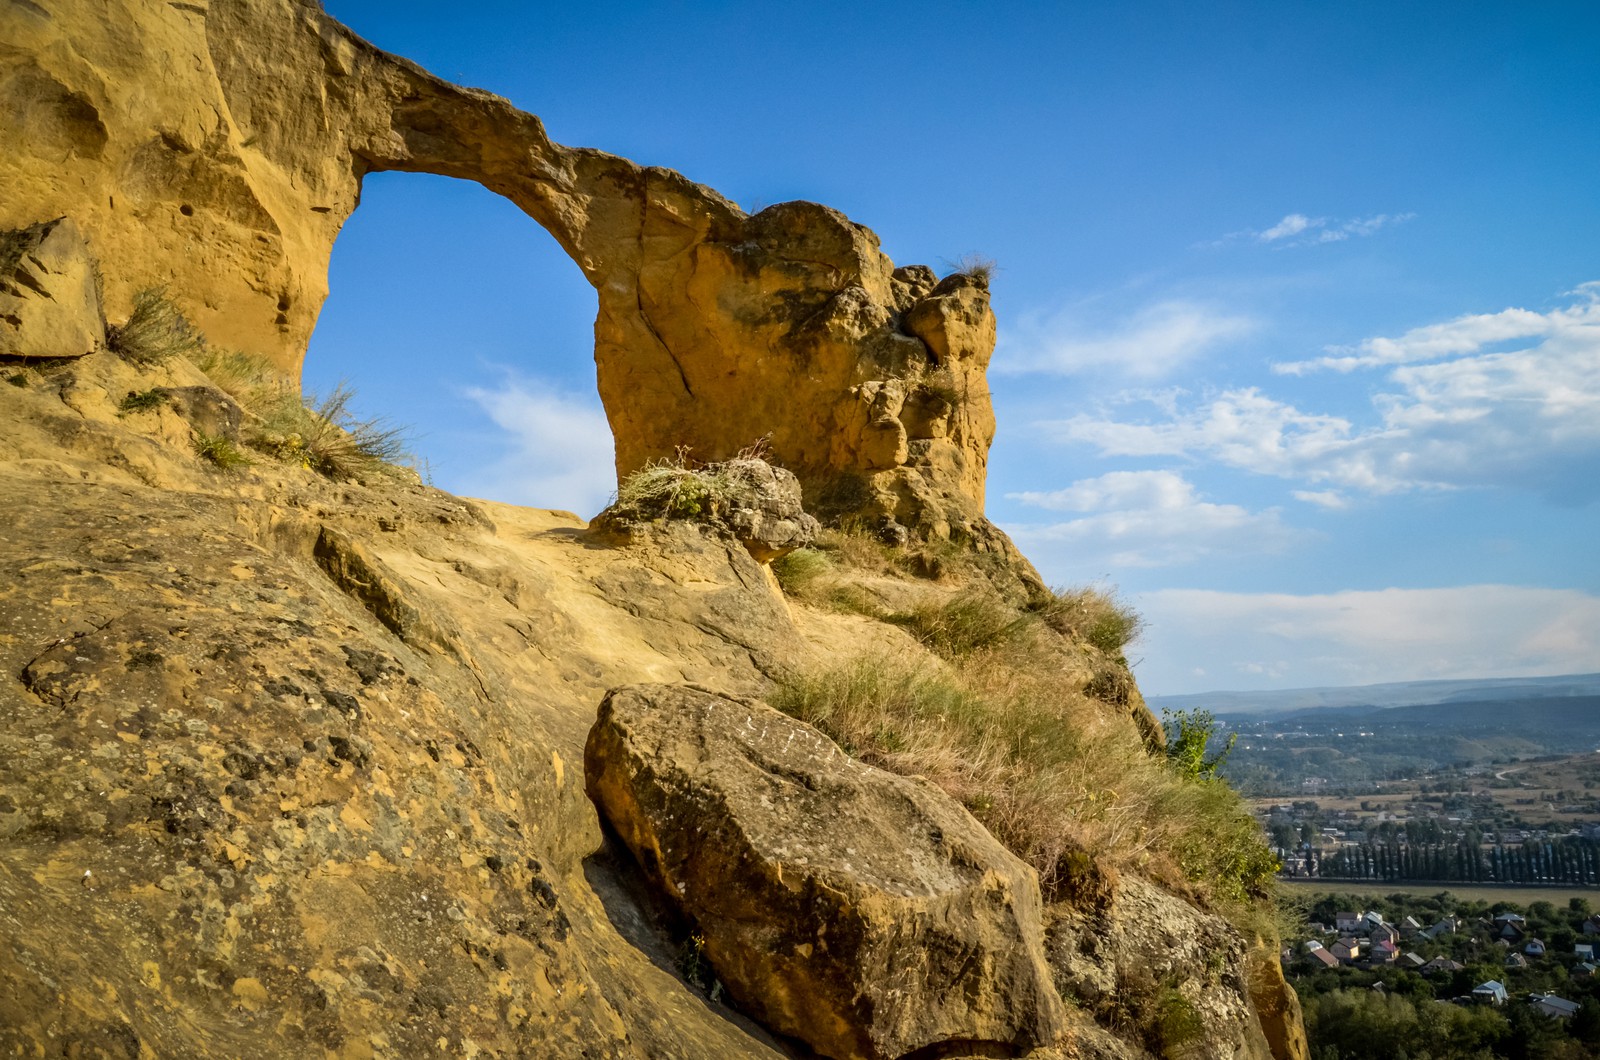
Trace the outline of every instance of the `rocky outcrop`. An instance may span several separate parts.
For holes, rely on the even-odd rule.
[[[803,508],[801,487],[791,471],[771,465],[759,457],[742,457],[697,468],[671,464],[654,465],[630,477],[619,492],[619,497],[593,520],[595,528],[629,538],[641,529],[669,520],[688,520],[738,541],[763,565],[813,543],[820,523]]]
[[[1008,1056],[1057,1041],[1066,1025],[1045,963],[1038,878],[955,802],[931,785],[880,771],[850,758],[814,729],[762,704],[681,686],[644,685],[621,688],[606,696],[585,750],[586,790],[657,888],[690,919],[713,969],[733,997],[766,1025],[836,1060],[886,1060],[954,1044],[970,1052],[1001,1047]]]
[[[819,204],[785,202],[750,216],[716,193],[673,172],[551,142],[538,119],[494,96],[447,83],[358,39],[309,0],[211,0],[206,5],[139,0],[61,1],[0,6],[0,228],[27,226],[68,214],[85,230],[104,265],[109,313],[116,321],[140,288],[164,285],[215,343],[269,354],[285,373],[296,373],[326,288],[330,247],[359,199],[362,177],[380,170],[422,171],[473,180],[513,201],[555,237],[599,293],[595,348],[600,392],[614,433],[619,474],[688,447],[699,461],[723,460],[765,435],[779,463],[798,474],[814,507],[837,518],[862,517],[870,529],[904,527],[922,537],[962,539],[1020,556],[982,516],[986,462],[994,424],[985,372],[996,334],[983,271],[937,279],[925,266],[895,268],[870,230]]]
[[[0,357],[30,360],[80,356],[105,346],[106,331],[96,267],[81,233],[70,219],[61,218],[0,234]]]

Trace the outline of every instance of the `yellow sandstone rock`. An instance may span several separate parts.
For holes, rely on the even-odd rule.
[[[939,539],[954,537],[1019,556],[982,514],[986,463],[995,425],[984,375],[996,334],[983,273],[936,279],[927,267],[894,268],[871,231],[829,208],[806,202],[779,203],[751,217],[720,195],[673,172],[550,141],[540,121],[498,97],[449,84],[362,41],[307,0],[218,0],[196,5],[146,0],[11,4],[0,9],[0,231],[68,216],[82,228],[103,266],[108,316],[119,321],[140,289],[162,285],[215,344],[264,353],[287,375],[296,375],[327,288],[329,252],[370,171],[422,171],[473,180],[511,200],[555,237],[599,293],[595,351],[600,391],[614,433],[619,474],[688,446],[697,460],[724,460],[764,436],[822,515],[865,517],[867,528]]]

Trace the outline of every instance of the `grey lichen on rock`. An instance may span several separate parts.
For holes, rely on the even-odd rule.
[[[763,704],[684,686],[634,685],[607,694],[585,749],[587,792],[661,893],[694,922],[714,971],[741,1006],[778,1032],[801,1039],[826,1057],[884,1060],[947,1044],[1021,1051],[1055,1042],[1065,1030],[1065,1014],[1045,963],[1038,878],[953,800],[928,784],[880,771],[850,758],[818,731]]]
[[[694,468],[681,461],[653,464],[625,478],[614,501],[592,521],[597,530],[629,537],[643,527],[668,520],[689,521],[738,540],[756,561],[765,564],[812,543],[820,526],[817,520],[803,509],[801,485],[793,473],[754,456],[746,456]]]

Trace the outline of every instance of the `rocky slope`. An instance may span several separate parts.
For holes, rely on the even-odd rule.
[[[902,630],[853,615],[790,605],[736,534],[671,521],[624,536],[587,530],[574,516],[462,500],[386,475],[344,484],[268,459],[226,474],[194,454],[193,441],[231,402],[184,360],[139,368],[105,352],[36,366],[9,365],[0,394],[0,477],[7,499],[0,548],[0,898],[0,1048],[25,1055],[392,1056],[443,1055],[678,1057],[806,1055],[740,1013],[771,1011],[747,994],[739,1008],[708,997],[627,849],[608,837],[585,791],[584,748],[606,690],[644,680],[739,697],[762,693],[784,669],[851,652],[915,655],[924,650]],[[1064,1037],[1027,1055],[1143,1056],[1150,1015],[1125,1011],[1157,981],[1208,1022],[1185,1056],[1304,1056],[1291,996],[1229,924],[1127,875],[1087,907],[1050,905],[1041,926],[1034,883],[1018,939],[1042,930],[1054,991],[1073,1003],[1030,1029],[1065,1027]],[[829,828],[827,817],[776,857],[778,879],[801,880],[822,849],[866,867],[911,859],[930,886],[943,872],[894,837],[906,829]],[[839,925],[869,907],[892,938],[934,919],[878,897],[807,910]],[[728,877],[719,901],[779,912]],[[119,412],[128,395],[155,392],[163,401]],[[830,781],[803,782],[826,806]]]

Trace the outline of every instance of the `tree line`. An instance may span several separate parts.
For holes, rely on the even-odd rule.
[[[1482,845],[1470,842],[1407,844],[1396,842],[1372,842],[1333,850],[1313,859],[1313,874],[1323,878],[1351,880],[1477,882],[1511,884],[1561,883],[1583,885],[1600,884],[1600,843],[1587,838],[1565,837],[1516,845]]]

